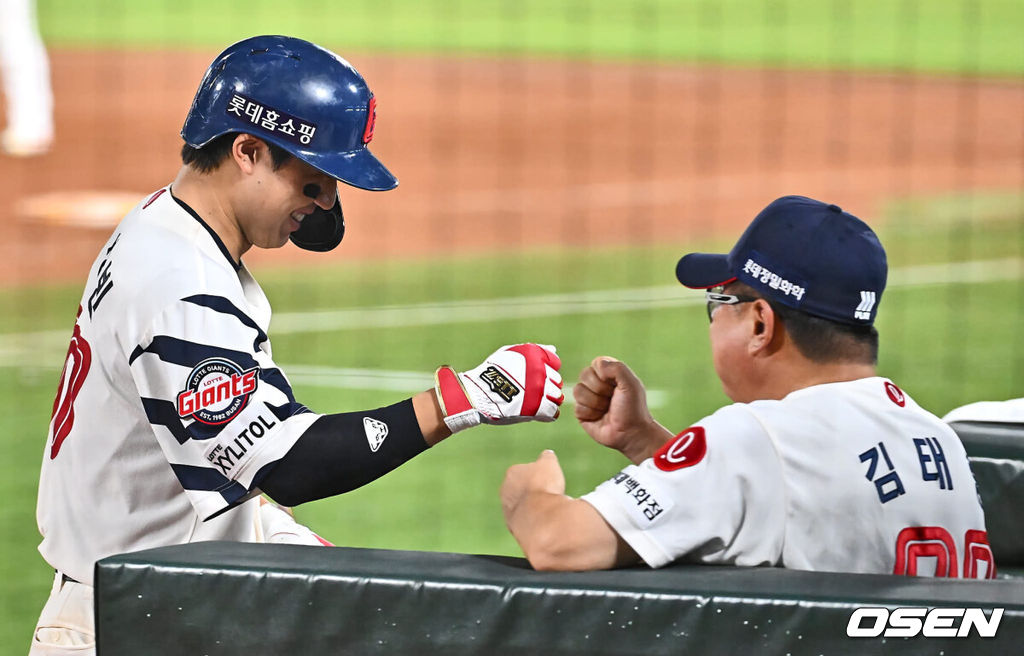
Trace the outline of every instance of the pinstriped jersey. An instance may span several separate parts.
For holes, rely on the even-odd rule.
[[[91,583],[94,561],[115,553],[204,540],[257,541],[255,495],[263,474],[289,450],[302,433],[319,417],[297,402],[283,372],[274,363],[267,331],[272,313],[267,298],[243,264],[234,262],[216,234],[166,187],[139,203],[116,228],[90,270],[55,399],[40,478],[37,518],[43,540],[38,549],[51,565],[79,581]]]
[[[584,497],[649,565],[656,568],[678,559],[709,564],[766,565],[806,570],[904,574],[972,578],[995,578],[995,564],[985,530],[985,519],[963,445],[952,430],[885,378],[872,378],[818,385],[795,391],[783,399],[728,405],[679,434],[639,466],[631,465]]]

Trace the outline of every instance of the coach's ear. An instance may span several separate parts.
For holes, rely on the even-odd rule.
[[[748,344],[748,353],[752,356],[760,356],[771,355],[781,348],[784,337],[784,331],[779,318],[775,313],[768,302],[763,299],[757,299],[750,304],[749,324],[750,332]]]

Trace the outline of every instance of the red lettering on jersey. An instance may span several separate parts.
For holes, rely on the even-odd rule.
[[[257,369],[255,368],[248,371],[245,371],[239,379],[241,386],[241,394],[248,394],[256,390],[257,382]],[[236,379],[236,377],[232,377],[233,383]]]
[[[164,188],[154,193],[146,202],[143,206],[143,210],[147,208],[165,192],[167,188]]]
[[[218,401],[217,387],[210,387],[202,390],[200,397],[200,409],[215,405]]]
[[[900,407],[905,407],[906,398],[902,390],[890,381],[885,381],[884,386],[887,394],[891,401]]]
[[[672,471],[695,465],[703,459],[707,451],[705,432],[702,426],[693,426],[680,433],[673,439],[668,441],[654,454],[653,459],[655,466],[666,472]]]
[[[367,114],[367,120],[362,139],[364,144],[368,144],[372,139],[374,134],[376,118],[376,98],[371,96],[368,103]]]

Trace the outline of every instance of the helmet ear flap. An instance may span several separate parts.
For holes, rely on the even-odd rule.
[[[301,227],[290,235],[290,240],[297,246],[305,250],[316,252],[326,252],[334,249],[341,243],[345,232],[345,225],[340,196],[338,196],[334,205],[329,211],[318,207],[301,221]]]

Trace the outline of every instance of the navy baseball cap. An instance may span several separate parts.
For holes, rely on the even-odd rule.
[[[867,224],[835,205],[800,196],[785,196],[774,201],[758,214],[728,254],[692,253],[681,257],[676,268],[676,276],[683,285],[692,288],[709,288],[737,281],[746,284],[768,299],[815,316],[850,325],[873,325],[887,278],[887,261],[885,252],[876,235]]]

